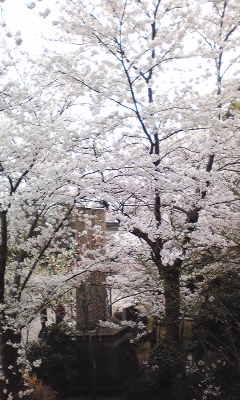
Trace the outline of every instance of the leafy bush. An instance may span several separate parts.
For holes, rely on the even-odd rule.
[[[156,399],[154,398],[159,399],[160,388],[156,378],[155,375],[150,373],[145,370],[146,371],[141,371],[137,378],[133,380],[127,389],[126,394],[126,400],[135,400]]]
[[[116,345],[110,341],[105,342],[101,337],[83,336],[78,336],[71,331],[64,325],[53,325],[41,343],[33,343],[28,350],[28,358],[33,367],[33,373],[44,383],[51,386],[59,393],[66,395],[76,395],[84,391],[89,391],[89,388],[93,387],[103,392],[109,392],[122,389],[123,385],[127,385],[131,378],[136,375],[138,368],[136,355],[127,335],[120,340],[121,336],[116,336]],[[41,359],[41,363],[39,367],[35,367],[35,360]]]
[[[52,388],[48,386],[43,384],[42,382],[38,380],[36,376],[32,375],[34,376],[31,376],[25,377],[26,382],[30,389],[32,389],[31,398],[33,400],[57,400],[57,394]]]
[[[27,355],[32,367],[33,372],[44,384],[49,385],[58,392],[63,394],[69,390],[69,386],[73,381],[74,370],[80,366],[76,364],[76,346],[71,336],[72,332],[66,324],[59,324],[50,326],[45,336],[44,341],[32,343],[27,351]],[[41,360],[40,366],[36,366],[35,360]]]
[[[166,344],[162,343],[154,350],[151,361],[152,368],[155,368],[157,372],[158,380],[160,382],[167,385],[173,382],[177,376],[181,374],[184,360],[183,359],[182,353],[174,348],[172,348]]]
[[[240,322],[240,275],[235,271],[228,271],[211,280],[208,285],[201,293],[202,301],[199,308],[199,312],[195,319],[193,332],[194,342],[194,356],[197,364],[203,360],[204,367],[201,371],[202,380],[211,378],[212,384],[221,391],[221,395],[224,400],[239,400],[240,386],[239,382],[240,378]]]

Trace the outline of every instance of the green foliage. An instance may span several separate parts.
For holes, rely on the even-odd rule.
[[[161,389],[157,380],[155,376],[155,374],[147,373],[145,372],[147,371],[142,371],[142,373],[134,380],[130,384],[126,393],[126,400],[138,400],[155,399],[159,399],[159,394],[161,390]]]
[[[129,343],[128,336],[122,341],[120,336],[116,338],[116,343],[112,343],[112,337],[107,341],[102,336],[87,335],[79,336],[62,323],[62,324],[53,325],[46,334],[43,341],[39,343],[33,343],[28,350],[28,358],[33,366],[33,373],[45,384],[50,386],[56,391],[66,396],[74,395],[78,395],[83,391],[89,391],[93,387],[103,392],[110,392],[116,390],[122,390],[137,373],[138,366],[135,352],[131,343]],[[40,367],[34,368],[34,360],[42,360]]]
[[[172,383],[177,375],[181,374],[183,363],[183,358],[182,353],[174,348],[172,348],[166,344],[162,343],[155,350],[152,356],[151,363],[152,367],[157,369],[157,373],[158,381],[162,383],[167,385]]]
[[[62,393],[68,392],[71,385],[74,384],[76,370],[78,370],[81,366],[77,359],[76,346],[72,336],[73,332],[65,323],[56,325],[52,325],[49,329],[45,336],[44,341],[32,343],[27,352],[28,358],[32,365],[33,373],[44,383],[54,388],[57,392]],[[34,367],[34,361],[40,359],[42,364],[38,367]]]
[[[240,102],[239,100],[235,100],[231,102],[230,109],[235,111],[236,112],[240,112]]]
[[[240,278],[238,273],[234,271],[229,271],[222,274],[210,281],[208,285],[201,293],[203,300],[194,324],[194,352],[196,361],[203,360],[204,368],[200,374],[210,376],[215,386],[221,388],[221,395],[225,399],[237,400],[239,397],[239,391],[240,367],[239,363],[240,357],[240,323]]]
[[[229,271],[218,276],[210,281],[207,287],[201,293],[203,300],[200,305],[199,311],[194,323],[194,337],[198,350],[201,354],[210,351],[219,352],[229,358],[235,354],[240,350],[239,338],[240,330],[239,322],[240,316],[240,278],[238,273],[233,271]]]

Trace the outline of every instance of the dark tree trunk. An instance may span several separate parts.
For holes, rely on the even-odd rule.
[[[7,261],[8,251],[8,240],[7,219],[7,211],[1,211],[0,213],[1,233],[0,254],[0,303],[4,303],[5,279],[5,274]]]
[[[11,392],[13,400],[28,400],[29,396],[24,396],[20,397],[19,392],[23,392],[25,388],[18,360],[19,355],[18,351],[21,344],[21,335],[12,328],[6,329],[6,317],[5,310],[2,310],[0,317],[0,362],[4,380],[0,380],[0,399],[5,400],[10,399],[9,395]],[[8,254],[8,236],[7,211],[1,211],[0,214],[1,233],[0,252],[0,304],[4,306],[5,300],[5,279]]]
[[[163,278],[164,291],[165,303],[165,313],[166,335],[166,343],[172,347],[179,348],[180,344],[179,337],[180,315],[180,276],[181,272],[180,271],[182,260],[176,259],[173,265],[169,265],[165,267],[162,274]]]
[[[161,258],[161,251],[163,247],[163,243],[160,238],[153,243],[149,243],[152,249],[152,259],[158,268],[159,276],[162,281],[164,290],[165,308],[165,315],[166,333],[165,340],[168,345],[176,349],[180,350],[180,342],[179,338],[180,326],[180,308],[181,302],[180,285],[181,269],[183,261],[180,259],[176,259],[172,265],[163,265]],[[138,237],[145,238],[142,236],[138,235]]]

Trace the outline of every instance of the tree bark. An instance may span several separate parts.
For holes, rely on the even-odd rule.
[[[180,346],[179,334],[180,318],[180,274],[181,276],[180,268],[183,260],[176,259],[173,265],[164,267],[162,275],[163,275],[164,294],[165,300],[165,313],[166,335],[165,340],[168,345],[175,348],[179,348]]]
[[[5,281],[5,273],[7,261],[8,251],[8,241],[7,220],[7,210],[6,212],[5,210],[0,212],[1,233],[0,255],[0,304],[5,302],[4,301]]]
[[[24,383],[18,362],[18,356],[19,358],[18,350],[21,345],[21,336],[20,332],[16,332],[13,327],[6,329],[7,323],[4,309],[2,309],[0,315],[0,351],[1,355],[0,360],[1,367],[4,378],[5,379],[0,381],[0,399],[5,400],[9,399],[9,394],[12,393],[12,399],[15,400],[21,399],[18,393],[25,390]],[[0,212],[1,233],[0,254],[0,304],[4,306],[5,298],[5,281],[8,253],[8,235],[7,212],[6,210]],[[22,396],[21,400],[28,400],[29,396]]]

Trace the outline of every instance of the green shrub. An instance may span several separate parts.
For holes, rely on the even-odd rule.
[[[235,271],[228,271],[212,279],[202,291],[201,295],[202,301],[199,308],[199,312],[194,321],[193,338],[194,345],[193,350],[196,363],[203,359],[205,368],[200,372],[204,381],[204,373],[206,376],[205,380],[210,377],[214,386],[218,388],[221,392],[221,399],[228,400],[238,400],[240,391],[240,362],[240,283],[240,275]]]
[[[39,343],[33,343],[28,350],[28,358],[33,366],[33,372],[41,381],[50,386],[59,393],[66,395],[77,395],[83,391],[89,391],[92,386],[102,392],[109,392],[122,389],[124,384],[126,386],[131,379],[136,376],[138,369],[137,359],[133,346],[129,341],[128,336],[122,341],[120,336],[116,338],[116,345],[110,340],[105,341],[101,336],[79,336],[70,331],[63,325],[55,325],[50,328],[43,341]],[[40,367],[34,368],[34,360],[42,359]]]
[[[177,376],[181,375],[184,361],[183,356],[181,352],[176,350],[176,348],[172,348],[166,344],[162,343],[154,350],[151,361],[152,368],[155,368],[157,372],[158,380],[160,382],[164,385],[169,385],[174,381]]]
[[[44,341],[36,342],[31,344],[27,351],[28,359],[32,365],[33,373],[44,383],[54,388],[57,392],[62,393],[68,392],[70,387],[74,384],[74,371],[80,368],[81,364],[79,360],[76,344],[73,338],[71,329],[70,331],[66,324],[59,324],[57,325],[52,325],[49,329],[45,336]],[[34,365],[34,360],[41,360],[40,366],[36,367]]]

